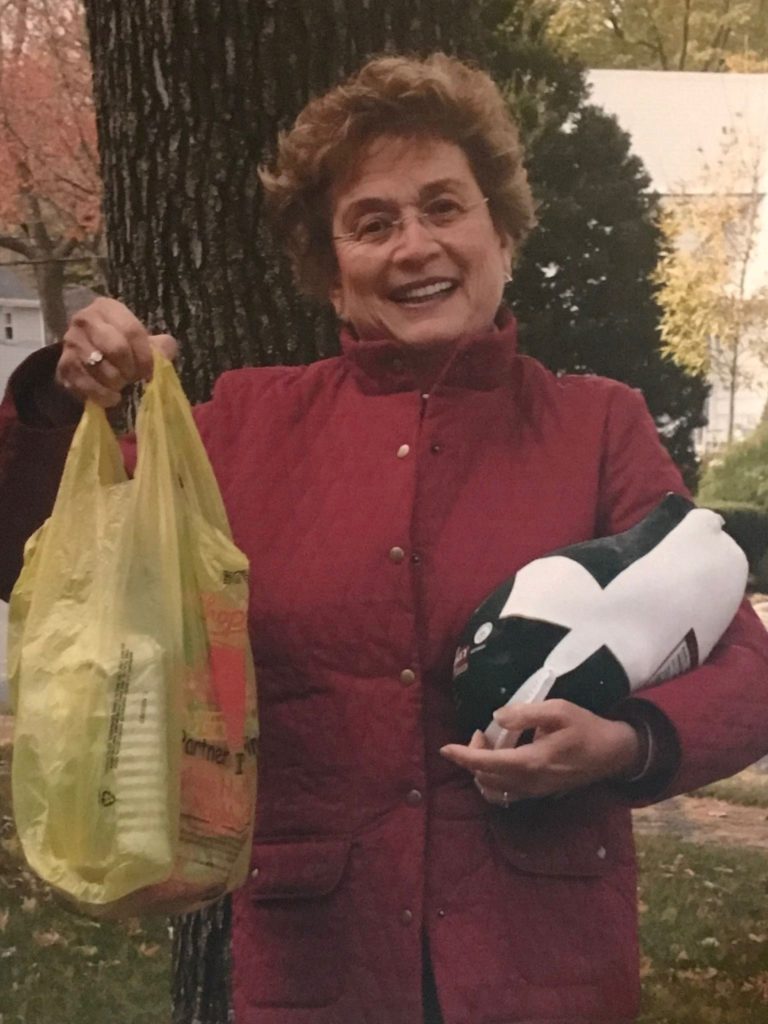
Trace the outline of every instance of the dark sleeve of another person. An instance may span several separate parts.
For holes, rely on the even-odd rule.
[[[7,601],[22,566],[24,545],[29,536],[45,521],[52,509],[68,449],[83,407],[55,384],[54,373],[61,351],[59,344],[34,352],[13,373],[0,407],[0,598]]]

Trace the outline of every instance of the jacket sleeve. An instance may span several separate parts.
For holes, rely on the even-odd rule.
[[[44,522],[52,509],[65,459],[81,411],[78,404],[53,384],[53,374],[60,352],[59,345],[41,349],[27,358],[12,375],[0,407],[0,575],[0,598],[7,600],[22,566],[24,545],[29,536]]]
[[[768,753],[768,634],[746,599],[705,665],[643,691],[617,710],[617,716],[636,724],[646,720],[663,756],[642,780],[621,787],[625,797],[638,804],[649,803],[701,787],[717,779],[732,775]],[[654,424],[639,393],[617,386],[607,422],[601,488],[600,533],[607,535],[625,530],[645,515],[668,490],[686,494],[680,475],[658,439]]]

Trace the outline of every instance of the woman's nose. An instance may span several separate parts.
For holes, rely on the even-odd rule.
[[[393,255],[397,258],[411,259],[430,255],[440,250],[440,245],[425,218],[416,210],[403,216],[399,223],[394,242],[394,250]]]

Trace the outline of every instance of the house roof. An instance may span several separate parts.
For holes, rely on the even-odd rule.
[[[0,265],[0,299],[12,299],[37,300],[38,296],[36,290],[28,284],[17,274],[9,268]]]

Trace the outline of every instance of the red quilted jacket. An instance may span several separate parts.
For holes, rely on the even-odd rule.
[[[439,756],[439,747],[456,737],[450,687],[452,657],[457,634],[480,599],[523,564],[557,547],[628,528],[681,480],[658,440],[641,396],[621,384],[595,377],[555,377],[531,359],[515,355],[512,323],[465,346],[436,383],[428,387],[429,369],[389,342],[359,344],[345,337],[343,355],[305,367],[240,370],[225,374],[197,416],[229,512],[236,541],[252,561],[252,640],[259,674],[262,725],[260,797],[251,879],[234,898],[234,995],[237,1024],[421,1024],[422,932],[427,934],[445,1024],[616,1024],[634,1019],[638,1001],[634,855],[628,802],[607,785],[555,800],[496,810],[482,801],[469,776]],[[683,756],[664,797],[740,769],[768,749],[768,646],[764,629],[745,607],[706,666],[646,693],[676,728]],[[22,427],[8,409],[5,432],[6,472],[20,450],[29,461],[50,459],[51,433]]]

